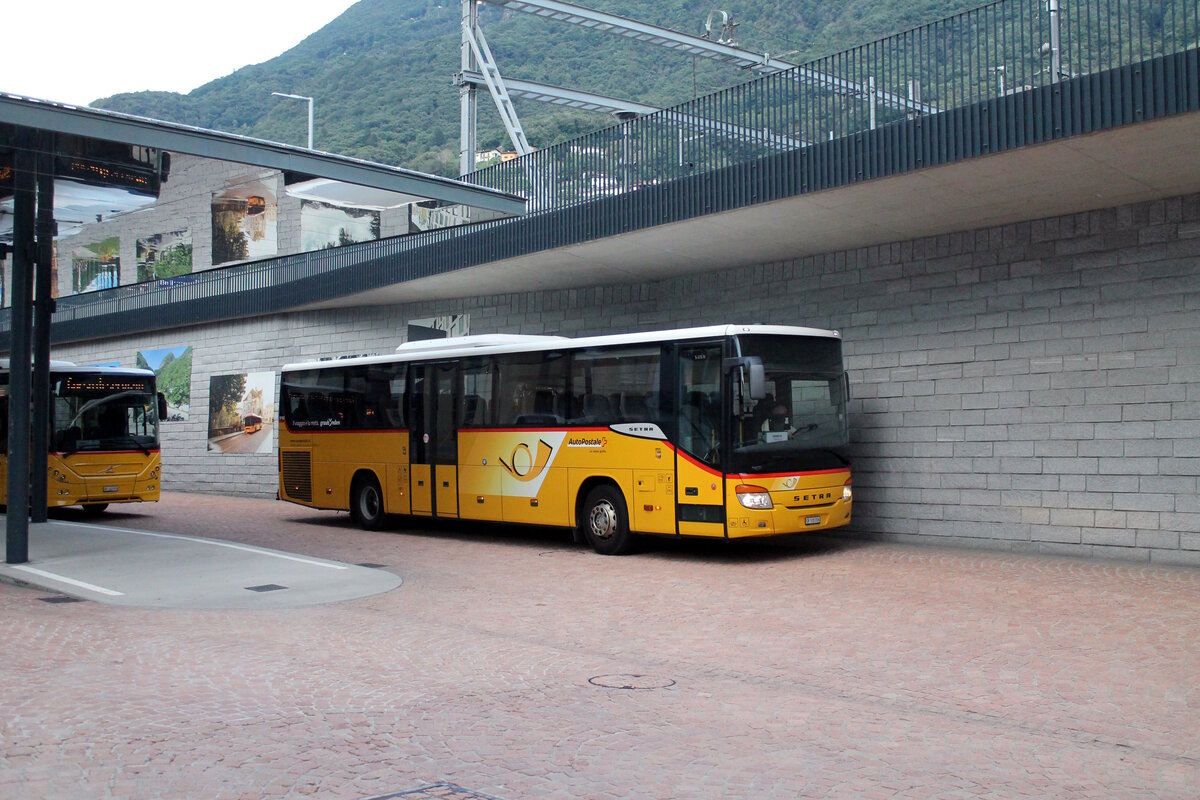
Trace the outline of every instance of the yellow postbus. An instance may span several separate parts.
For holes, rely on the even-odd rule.
[[[252,434],[258,432],[262,427],[262,416],[251,413],[244,415],[244,422],[243,433],[248,434]]]
[[[640,534],[729,538],[778,535],[835,528],[850,522],[852,500],[847,417],[848,384],[838,332],[789,326],[729,325],[573,339],[553,336],[477,336],[405,343],[393,354],[291,364],[282,368],[279,443],[279,497],[312,508],[347,510],[365,529],[379,528],[387,514],[569,527],[601,554],[626,553]]]
[[[156,390],[155,373],[145,369],[81,366],[62,361],[51,361],[50,425],[47,470],[48,507],[80,505],[90,513],[100,513],[112,503],[149,502],[159,500],[161,467],[159,425],[166,412],[166,400]],[[0,368],[0,438],[4,439],[0,454],[0,504],[7,506],[7,486],[8,392],[9,374],[6,360]]]

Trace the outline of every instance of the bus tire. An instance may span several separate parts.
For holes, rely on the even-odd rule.
[[[351,491],[351,516],[364,530],[377,530],[382,527],[385,517],[384,505],[381,490],[378,482],[373,475],[361,475],[354,480]]]
[[[83,514],[86,516],[97,516],[103,513],[107,508],[109,504],[107,503],[97,503],[93,504],[85,504],[81,506]]]
[[[611,484],[605,484],[593,488],[587,495],[579,520],[579,525],[585,538],[596,553],[604,555],[620,555],[630,552],[634,543],[634,537],[629,528],[629,519],[625,502],[619,489]]]

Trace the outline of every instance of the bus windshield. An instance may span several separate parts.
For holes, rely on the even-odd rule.
[[[729,468],[731,472],[762,473],[845,468],[849,463],[844,453],[848,440],[846,377],[842,364],[840,339],[812,337],[800,339],[794,336],[744,335],[738,339],[741,355],[760,358],[764,368],[767,397],[754,401],[736,370],[731,377],[733,448]]]
[[[55,380],[51,438],[52,447],[59,452],[138,449],[148,452],[159,445],[159,422],[153,380],[123,376],[92,375],[65,375]]]

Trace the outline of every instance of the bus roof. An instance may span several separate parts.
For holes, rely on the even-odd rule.
[[[51,359],[50,364],[50,373],[79,373],[150,377],[154,375],[154,371],[141,368],[98,365],[82,365],[68,361]],[[10,371],[10,362],[8,358],[2,358],[0,362],[0,373],[6,373]]]
[[[841,338],[839,331],[793,326],[756,324],[752,325],[720,325],[574,338],[550,336],[492,334],[410,342],[402,345],[392,354],[361,356],[292,363],[283,366],[283,371],[316,369],[348,365],[435,360],[510,353],[584,349],[588,348],[714,338],[743,334],[752,335],[784,335],[829,338]]]

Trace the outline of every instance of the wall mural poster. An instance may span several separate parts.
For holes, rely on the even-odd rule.
[[[174,277],[191,273],[193,268],[191,229],[184,229],[137,239],[136,244],[137,282],[142,282]]]
[[[264,179],[243,182],[213,194],[211,203],[212,225],[212,265],[270,257],[277,254],[277,176]]]
[[[341,206],[313,200],[301,200],[301,250],[306,252],[379,239],[381,227],[381,211]]]
[[[165,422],[188,421],[190,414],[190,397],[193,350],[191,346],[178,346],[151,350],[139,351],[136,357],[136,367],[150,369],[156,374],[158,391],[162,392],[167,400],[168,412]]]
[[[271,454],[274,442],[276,374],[272,372],[251,372],[212,376],[210,380],[208,442],[207,450],[229,454]]]
[[[119,237],[110,237],[99,242],[75,246],[71,251],[72,271],[72,293],[81,293],[113,288],[120,284],[120,244]]]

